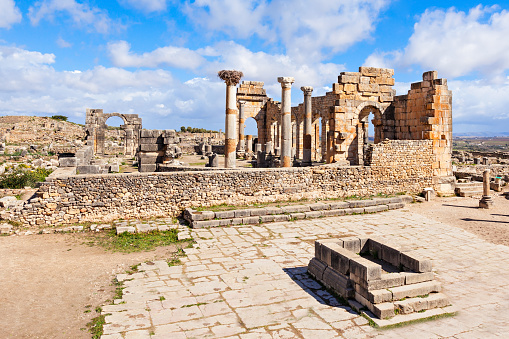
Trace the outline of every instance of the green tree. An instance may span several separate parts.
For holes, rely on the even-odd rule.
[[[63,121],[67,121],[68,119],[68,117],[61,115],[55,115],[51,117],[53,119]]]

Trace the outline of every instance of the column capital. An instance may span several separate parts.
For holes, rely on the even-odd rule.
[[[218,77],[224,81],[225,81],[226,85],[229,86],[236,86],[240,81],[244,74],[240,71],[232,70],[223,70],[218,72]]]
[[[309,86],[302,86],[301,89],[304,93],[304,95],[311,95],[313,91],[313,87]]]
[[[239,107],[243,107],[247,102],[243,100],[239,100],[238,103],[239,103]]]
[[[281,83],[282,87],[283,88],[287,88],[291,87],[291,86],[295,81],[296,80],[292,77],[278,77],[278,82]]]

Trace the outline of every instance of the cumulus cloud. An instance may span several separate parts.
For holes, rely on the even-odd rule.
[[[106,34],[123,28],[121,24],[111,19],[105,11],[95,7],[91,7],[87,4],[79,3],[74,0],[43,0],[30,7],[28,15],[33,26],[38,24],[42,19],[52,20],[57,15],[67,15],[76,26],[85,28],[91,31],[95,31],[99,33]]]
[[[318,0],[311,2],[303,0],[295,0],[290,2],[282,0],[264,1],[243,1],[233,2],[225,0],[197,0],[192,3],[188,3],[185,10],[189,17],[198,25],[204,26],[210,30],[221,31],[234,38],[245,38],[256,35],[270,43],[282,43],[286,49],[287,54],[302,61],[309,60],[319,60],[328,54],[344,51],[356,42],[368,39],[374,28],[379,13],[387,4],[390,0]]]
[[[474,73],[479,73],[486,77],[503,81],[503,73],[509,69],[509,12],[505,10],[499,10],[497,6],[485,7],[480,5],[471,9],[468,13],[451,8],[447,10],[426,10],[414,27],[414,31],[403,51],[377,52],[368,57],[365,64],[381,66],[399,67],[406,67],[416,64],[425,69],[435,69],[446,77],[453,78],[468,75]]]
[[[323,94],[318,87],[331,84],[337,80],[337,75],[345,69],[344,65],[340,65],[331,63],[312,63],[304,64],[293,58],[287,55],[281,54],[270,54],[263,52],[254,52],[241,45],[231,42],[221,42],[206,49],[208,53],[221,56],[206,65],[205,69],[206,73],[211,75],[222,69],[237,69],[243,72],[245,80],[264,81],[269,94],[275,97],[279,97],[281,93],[280,85],[277,81],[277,77],[282,76],[289,76],[294,77],[296,81],[293,86],[298,89],[301,86],[314,86],[318,88],[313,95]]]
[[[224,99],[217,100],[224,97],[224,84],[216,80],[211,81],[207,78],[196,78],[183,83],[175,79],[170,72],[161,69],[129,71],[121,68],[100,66],[80,71],[58,71],[54,69],[55,55],[45,54],[16,47],[0,46],[0,113],[5,114],[18,114],[43,115],[63,114],[71,117],[72,121],[83,123],[86,108],[102,108],[107,112],[117,112],[139,114],[143,120],[143,126],[147,128],[178,128],[182,125],[219,129],[224,127]]]
[[[59,47],[64,48],[68,48],[72,47],[72,44],[60,37],[59,37],[56,42]]]
[[[117,41],[108,44],[108,52],[113,63],[119,67],[157,67],[161,65],[165,65],[173,67],[189,69],[195,69],[201,65],[205,60],[201,55],[189,49],[180,47],[169,46],[158,48],[151,52],[144,53],[140,55],[131,52],[130,49],[131,48],[130,44],[125,41]]]
[[[157,12],[166,10],[166,0],[122,0],[121,3],[125,6],[131,7],[141,11],[147,13]]]
[[[0,28],[10,28],[14,24],[20,22],[22,17],[21,12],[15,4],[13,0],[2,0],[0,3]]]

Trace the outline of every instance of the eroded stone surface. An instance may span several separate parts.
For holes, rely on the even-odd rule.
[[[186,249],[187,257],[182,258],[183,265],[170,267],[164,262],[141,266],[142,272],[125,278],[124,298],[115,305],[105,307],[104,312],[113,314],[106,317],[105,338],[114,338],[116,333],[124,332],[126,337],[153,331],[152,338],[179,337],[286,338],[363,338],[380,336],[392,338],[417,337],[492,337],[509,332],[509,314],[505,311],[509,306],[509,293],[506,287],[509,275],[505,268],[509,263],[509,247],[491,244],[463,230],[402,210],[396,210],[374,215],[358,215],[213,229],[189,230],[197,242],[193,248]],[[398,329],[379,331],[371,327],[349,307],[343,306],[319,284],[306,273],[306,266],[315,253],[313,240],[353,235],[363,237],[378,237],[382,240],[399,245],[404,244],[416,253],[432,259],[435,279],[442,283],[443,291],[461,311],[457,316],[426,323],[415,324]],[[122,310],[137,318],[133,319],[117,315]]]

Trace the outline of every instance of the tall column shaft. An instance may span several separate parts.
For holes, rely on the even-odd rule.
[[[237,118],[236,95],[236,86],[232,85],[227,85],[226,96],[226,110],[225,133],[225,168],[236,168],[236,158],[237,134],[236,130]]]
[[[243,102],[239,102],[239,140],[237,150],[240,151],[245,151],[245,137],[244,133],[245,123],[245,102],[241,101]]]
[[[246,152],[251,152],[253,151],[252,146],[252,135],[247,135],[246,138],[246,149],[245,147]]]
[[[291,159],[292,153],[292,135],[291,112],[291,86],[295,79],[291,77],[279,77],[277,81],[281,83],[282,89],[282,96],[281,111],[282,115],[281,138],[281,167],[291,167],[292,163]]]
[[[309,86],[300,87],[304,94],[304,121],[303,144],[303,165],[311,165],[311,150],[312,138],[311,134],[312,124],[312,102],[311,95],[314,87]]]
[[[485,196],[489,196],[490,194],[490,169],[488,169],[483,172],[483,195]]]

